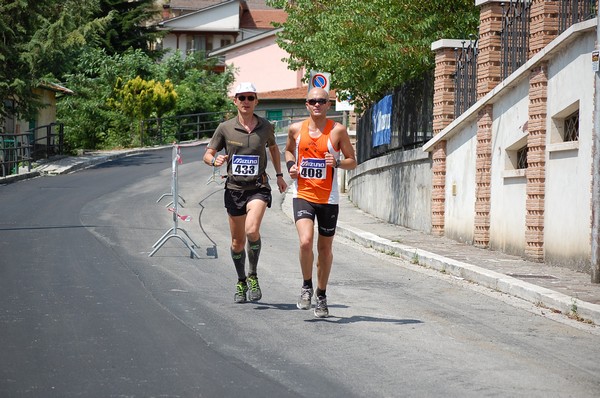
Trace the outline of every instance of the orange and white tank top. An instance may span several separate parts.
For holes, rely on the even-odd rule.
[[[295,181],[293,187],[293,197],[304,199],[312,203],[325,204],[339,204],[339,192],[337,180],[337,169],[330,166],[326,166],[325,159],[325,153],[329,152],[338,160],[341,152],[335,149],[330,139],[330,133],[336,123],[332,120],[328,119],[325,127],[321,135],[317,138],[312,138],[309,133],[309,120],[307,119],[302,124],[300,131],[296,140],[296,158],[298,170],[298,177]]]

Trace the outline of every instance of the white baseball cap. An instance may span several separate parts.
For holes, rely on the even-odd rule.
[[[242,82],[237,86],[235,91],[235,95],[242,93],[246,93],[249,92],[253,93],[257,93],[256,87],[250,82]]]

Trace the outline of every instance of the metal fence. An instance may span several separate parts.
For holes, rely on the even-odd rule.
[[[211,137],[218,125],[222,122],[236,115],[236,113],[226,112],[217,112],[213,113],[206,113],[172,116],[159,119],[149,119],[142,121],[142,126],[143,136],[142,140],[144,145],[152,145],[172,143],[174,141],[178,142],[189,141],[204,138]],[[288,128],[292,123],[306,119],[309,115],[307,111],[296,115],[292,118],[285,118],[282,120],[269,120],[273,125],[278,142],[283,142],[287,136]],[[348,124],[343,115],[333,115],[327,117],[341,123]],[[265,112],[256,110],[257,115]]]
[[[596,0],[560,0],[559,15],[559,33],[562,33],[572,25],[595,17],[597,14],[597,9]]]
[[[504,80],[528,60],[530,29],[530,16],[531,0],[511,0],[502,4],[502,29],[500,33],[501,39],[501,76]],[[477,48],[478,40],[471,39],[468,45],[456,50],[455,95],[455,117],[459,116],[477,101]],[[558,34],[562,33],[572,25],[595,17],[597,13],[596,0],[559,0],[558,5]]]
[[[61,123],[52,123],[18,134],[10,134],[0,133],[0,176],[4,177],[10,175],[19,173],[20,168],[24,168],[28,171],[31,170],[33,162],[42,159],[46,159],[56,155],[63,155],[64,145],[64,125]]]
[[[469,107],[475,103],[477,99],[477,45],[478,39],[471,38],[467,46],[463,40],[462,47],[455,50],[456,68],[454,76],[455,91],[454,92],[454,117],[456,118],[466,111]]]
[[[221,122],[234,115],[229,112],[212,112],[210,113],[203,113],[171,116],[160,118],[147,119],[142,121],[141,126],[141,146],[158,145],[169,143],[175,141],[179,142],[199,139],[210,136]]]
[[[373,107],[368,108],[359,119],[357,124],[356,145],[357,159],[358,163],[383,155],[391,151],[413,149],[421,146],[433,136],[433,98],[434,84],[433,71],[429,71],[420,78],[406,82],[392,91],[392,113],[390,122],[391,132],[391,140],[389,144],[374,146],[372,142],[373,118]]]
[[[501,41],[501,52],[502,56],[501,69],[501,76],[504,80],[528,60],[530,29],[530,19],[531,1],[525,0],[511,1],[506,3],[502,3],[502,29],[500,33]]]

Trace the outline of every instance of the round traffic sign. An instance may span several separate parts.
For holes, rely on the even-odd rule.
[[[314,75],[312,79],[312,83],[313,87],[320,88],[326,88],[328,85],[327,77],[322,74],[318,73]]]

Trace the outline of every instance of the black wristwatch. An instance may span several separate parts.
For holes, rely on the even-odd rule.
[[[339,168],[341,162],[340,159],[336,159],[335,162],[334,168]]]

